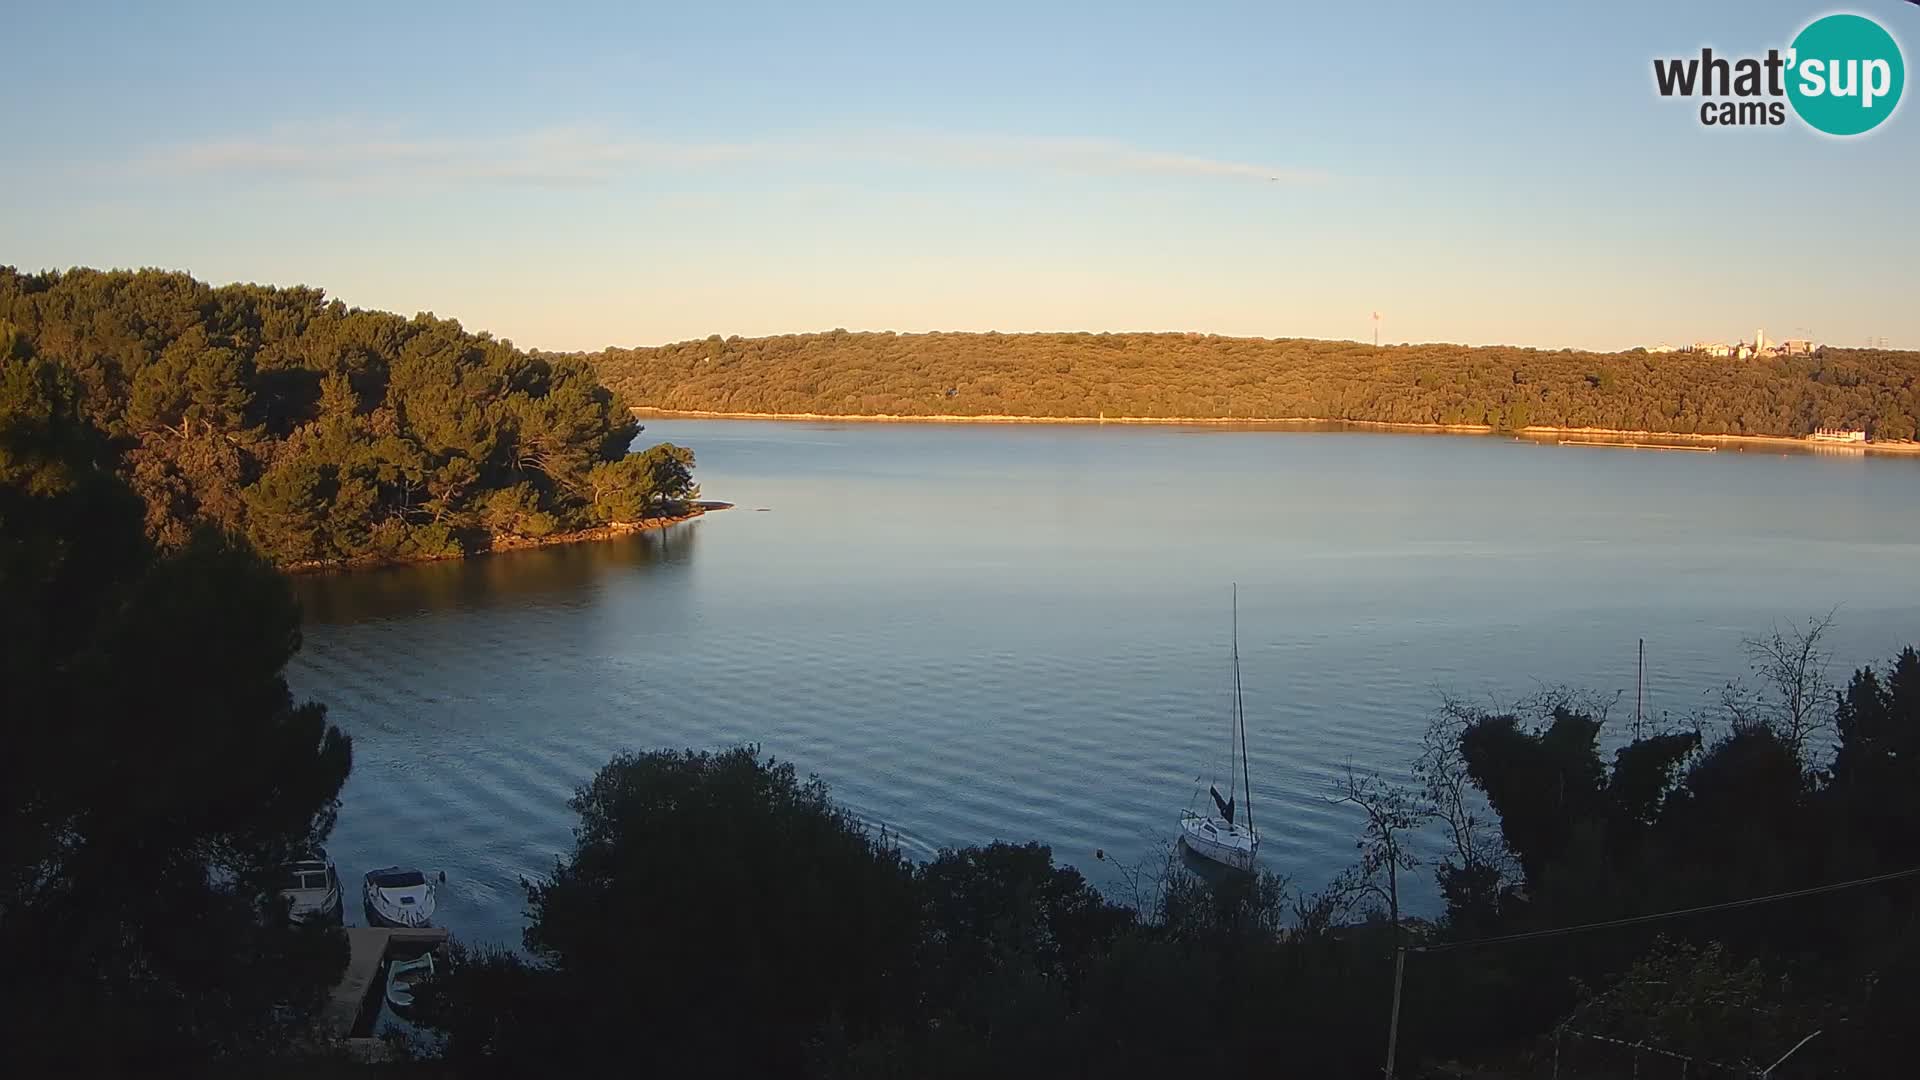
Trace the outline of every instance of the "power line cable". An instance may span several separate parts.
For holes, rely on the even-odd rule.
[[[1920,866],[1904,870],[1773,894],[1650,914],[1457,942],[1450,942],[1408,947],[1409,952],[1433,953],[1570,935],[1618,927],[1641,924],[1701,914],[1749,907],[1882,883],[1920,875]]]
[[[1465,941],[1416,946],[1402,946],[1396,949],[1391,1011],[1384,1076],[1394,1077],[1406,955],[1410,952],[1434,953],[1566,936],[1612,928],[1650,923],[1695,915],[1750,907],[1920,876],[1920,866],[1904,870],[1773,894],[1650,914]]]

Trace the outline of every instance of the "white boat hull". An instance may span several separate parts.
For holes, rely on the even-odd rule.
[[[291,923],[323,922],[339,922],[342,910],[342,892],[336,868],[323,858],[298,861],[290,866],[291,887],[281,889],[278,894],[287,907],[287,916]]]
[[[419,984],[432,978],[437,972],[431,952],[410,960],[395,960],[390,962],[388,970],[386,996],[388,1004],[396,1010],[406,1010],[415,1003],[415,990]]]
[[[340,894],[337,886],[326,894],[324,899],[312,907],[303,907],[297,900],[292,906],[289,912],[289,921],[296,923],[332,923],[340,921],[342,906]]]
[[[431,926],[436,907],[435,887],[419,872],[389,868],[368,874],[362,891],[365,914],[370,925],[397,928],[417,928]],[[397,879],[391,876],[397,873],[403,876]]]
[[[1253,869],[1259,842],[1257,834],[1250,827],[1218,818],[1189,814],[1182,817],[1180,841],[1195,855],[1237,870],[1249,871]]]

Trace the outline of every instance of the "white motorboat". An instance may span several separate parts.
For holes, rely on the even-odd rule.
[[[294,862],[287,867],[278,895],[288,903],[287,917],[295,923],[339,921],[342,909],[341,889],[336,869],[323,850],[316,850],[311,857]]]
[[[385,997],[389,1005],[397,1010],[406,1010],[415,1003],[415,991],[419,985],[433,978],[436,972],[433,954],[429,951],[411,959],[394,959],[388,963]]]
[[[364,881],[364,903],[369,925],[403,928],[431,927],[436,904],[435,885],[418,869],[391,866],[366,873]]]
[[[1195,855],[1240,871],[1253,871],[1260,838],[1252,822],[1250,778],[1247,773],[1246,732],[1237,642],[1237,586],[1235,587],[1232,650],[1234,697],[1228,752],[1230,767],[1228,795],[1222,796],[1215,785],[1209,784],[1208,791],[1218,813],[1205,816],[1190,809],[1182,812],[1179,841]],[[1234,772],[1244,783],[1244,821],[1236,821]],[[1236,734],[1238,754],[1237,771],[1234,760]]]

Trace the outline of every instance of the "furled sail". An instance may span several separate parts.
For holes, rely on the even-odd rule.
[[[1232,824],[1234,820],[1234,799],[1230,797],[1223,798],[1215,786],[1209,785],[1209,791],[1223,818],[1227,823]]]

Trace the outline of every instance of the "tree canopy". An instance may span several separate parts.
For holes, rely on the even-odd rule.
[[[281,565],[436,557],[483,550],[504,538],[531,538],[672,513],[695,494],[691,452],[664,444],[641,456],[628,455],[640,425],[584,358],[536,356],[449,320],[354,309],[309,287],[210,286],[178,272],[74,270],[33,275],[0,266],[0,321],[8,341],[63,369],[78,389],[84,415],[126,451],[121,468],[145,504],[146,529],[165,546],[179,546],[200,523],[245,535]]]
[[[1602,754],[1606,709],[1563,695],[1508,712],[1461,710],[1443,724],[1456,740],[1449,765],[1486,799],[1502,842],[1456,849],[1434,867],[1448,908],[1437,929],[1440,940],[1481,938],[1703,907],[1920,869],[1920,781],[1912,751],[1920,732],[1920,653],[1904,648],[1885,673],[1862,667],[1838,692],[1823,684],[1817,641],[1801,636],[1803,665],[1759,669],[1774,683],[1760,695],[1796,705],[1811,686],[1820,700],[1809,708],[1733,709],[1725,723],[1615,736],[1610,764]],[[1912,1009],[1920,949],[1908,923],[1920,882],[1905,880],[1660,924],[1673,939],[1647,950],[1644,934],[1597,934],[1566,951],[1514,949],[1509,956],[1440,958],[1433,977],[1459,981],[1443,1012],[1468,1031],[1496,1016],[1506,1038],[1545,1027],[1579,1003],[1585,1030],[1632,1041],[1665,1027],[1675,1050],[1733,1064],[1759,1049],[1743,1036],[1761,1019],[1787,1042],[1773,1047],[1774,1057],[1843,1014],[1854,1019],[1828,1036],[1821,1049],[1866,1072],[1914,1052],[1907,1028],[1884,1018]],[[1649,1004],[1647,985],[1680,970],[1672,982],[1710,982],[1699,1003]],[[1828,750],[1801,745],[1818,732],[1838,736]],[[1613,989],[1597,997],[1568,977]],[[1737,996],[1741,1015],[1714,1013],[1718,1009]]]
[[[298,609],[284,579],[238,537],[198,528],[170,551],[159,551],[144,534],[142,504],[120,477],[113,445],[84,415],[82,390],[72,371],[10,345],[0,364],[0,679],[0,962],[10,992],[0,1023],[10,1062],[96,1074],[183,1070],[218,1058],[274,1052],[295,1038],[346,961],[344,942],[335,931],[289,926],[276,891],[284,864],[325,840],[352,760],[349,739],[327,722],[322,705],[294,700],[281,672],[300,644]]]
[[[473,978],[514,986],[515,1008],[569,1018],[565,1025],[525,1025],[498,1014],[499,1001],[458,987],[440,1007],[456,1059],[515,1072],[570,1063],[583,1068],[627,1059],[636,1040],[663,1075],[791,1075],[805,1064],[805,1049],[831,1026],[860,1039],[908,1015],[915,921],[911,868],[895,849],[829,800],[823,784],[799,781],[790,766],[762,759],[749,747],[716,754],[662,752],[616,757],[570,803],[580,817],[574,849],[546,878],[528,885],[529,919],[524,943],[540,964],[529,969],[510,956],[483,957]]]
[[[1433,344],[1375,347],[1347,341],[1240,338],[1195,334],[849,333],[835,332],[750,339],[714,337],[651,348],[603,350],[588,357],[609,383],[639,405],[671,410],[842,415],[1096,417],[1289,418],[1521,428],[1531,425],[1708,434],[1803,436],[1820,426],[1865,429],[1875,440],[1913,439],[1920,421],[1920,352],[1825,347],[1818,355],[1735,360],[1690,353],[1595,352]]]

